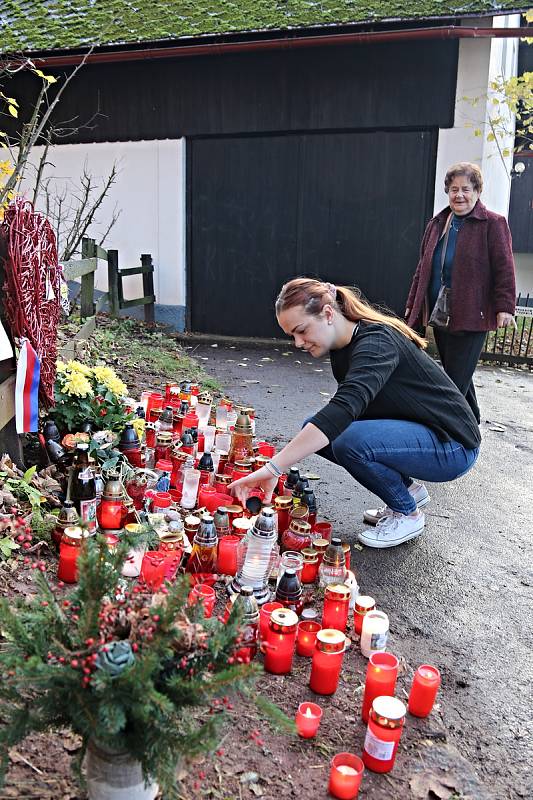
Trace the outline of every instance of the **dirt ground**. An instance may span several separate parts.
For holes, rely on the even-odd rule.
[[[408,716],[394,771],[384,777],[367,771],[358,797],[379,800],[454,798],[509,800],[533,797],[533,785],[530,772],[532,641],[529,619],[533,589],[533,570],[527,557],[530,537],[526,519],[533,497],[533,405],[533,379],[529,373],[496,367],[483,367],[475,374],[482,413],[483,451],[474,470],[456,483],[428,486],[433,500],[428,508],[426,533],[418,540],[388,551],[352,548],[352,561],[361,589],[377,598],[378,606],[388,613],[391,624],[390,649],[402,660],[397,695],[406,699],[414,669],[421,663],[435,664],[444,679],[435,710],[425,721]],[[301,701],[317,698],[325,713],[316,740],[303,740],[274,732],[251,705],[231,697],[227,725],[219,752],[180,769],[180,796],[185,800],[199,797],[238,800],[257,797],[273,800],[301,797],[317,800],[327,797],[328,762],[337,751],[361,752],[365,730],[359,714],[366,663],[355,642],[345,655],[339,690],[331,698],[318,698],[307,688],[311,660],[296,656],[290,676],[262,675],[257,687],[292,717]],[[250,347],[207,342],[187,345],[187,350],[223,385],[229,396],[257,408],[257,434],[281,446],[335,389],[328,363],[312,361],[289,346]],[[67,733],[31,737],[13,752],[7,784],[0,797],[79,799],[83,798],[69,772],[69,762],[79,743]],[[321,516],[331,520],[342,538],[355,543],[364,508],[375,506],[377,500],[339,469],[315,456],[304,465],[321,476],[317,491]],[[24,582],[24,574],[7,581]]]

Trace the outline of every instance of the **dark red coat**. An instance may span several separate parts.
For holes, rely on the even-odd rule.
[[[496,313],[503,312],[514,314],[516,298],[515,275],[511,235],[506,219],[502,216],[490,211],[478,200],[472,212],[467,216],[463,225],[458,233],[452,272],[452,283],[450,332],[465,331],[484,331],[496,329]],[[427,324],[429,314],[427,294],[431,276],[433,255],[451,210],[447,207],[429,221],[421,243],[420,258],[411,286],[406,306],[410,310],[407,319],[409,325],[416,328]]]

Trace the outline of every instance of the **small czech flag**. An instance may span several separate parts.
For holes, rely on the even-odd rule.
[[[17,366],[15,395],[16,429],[18,434],[38,431],[38,394],[40,378],[40,360],[28,339],[24,338],[21,343]]]

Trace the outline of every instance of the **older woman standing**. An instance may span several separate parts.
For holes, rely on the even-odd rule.
[[[462,161],[448,169],[444,183],[450,205],[429,221],[422,240],[420,258],[409,293],[405,315],[408,324],[414,328],[424,327],[429,323],[442,286],[450,288],[448,316],[444,317],[444,328],[433,325],[436,344],[444,369],[466,398],[478,422],[480,415],[472,377],[488,331],[514,323],[515,294],[515,272],[510,231],[505,217],[488,210],[479,199],[483,186],[483,178],[478,165]]]

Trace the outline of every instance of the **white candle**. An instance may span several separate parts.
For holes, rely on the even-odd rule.
[[[389,627],[389,620],[386,613],[378,610],[368,611],[363,620],[360,645],[362,654],[368,659],[373,652],[381,652],[385,651],[387,643]]]

